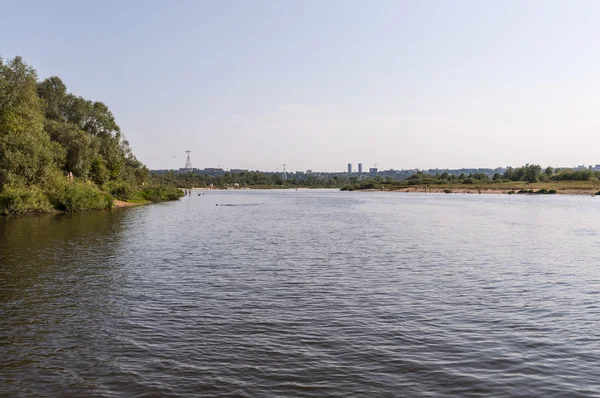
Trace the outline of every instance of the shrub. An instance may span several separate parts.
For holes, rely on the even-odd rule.
[[[184,196],[184,192],[177,188],[160,185],[145,187],[141,192],[141,196],[146,200],[154,202],[157,202],[169,200],[175,200],[180,198]]]
[[[563,181],[588,181],[592,179],[593,175],[592,170],[575,170],[565,169],[567,170],[562,170],[557,174],[556,174],[551,177],[552,180]]]
[[[546,193],[551,194],[557,194],[557,190],[553,189],[551,189]]]
[[[136,190],[129,184],[125,182],[119,181],[120,182],[115,181],[111,181],[105,185],[105,189],[114,197],[120,200],[127,201],[136,198]]]
[[[484,181],[488,181],[490,179],[488,175],[484,173],[480,172],[479,172],[472,174],[472,176],[471,177],[476,180]]]
[[[444,190],[443,192],[447,194],[448,194],[452,193],[452,190],[450,189],[444,189]]]
[[[70,180],[58,173],[54,175],[49,184],[48,197],[55,209],[67,212],[78,212],[83,211],[107,209],[112,207],[113,203],[112,197],[108,194],[101,191],[92,183],[79,180]]]
[[[374,189],[376,187],[374,183],[370,182],[364,182],[359,185],[359,189]]]
[[[104,184],[109,178],[109,171],[106,166],[101,156],[97,156],[92,160],[90,173],[90,177],[96,184],[100,186]]]
[[[36,187],[26,188],[19,188],[5,187],[3,191],[0,194],[0,214],[5,215],[31,213],[44,213],[52,210],[52,206],[48,198],[41,189]]]
[[[539,194],[547,194],[548,192],[548,190],[543,188],[534,193]]]
[[[509,190],[511,191],[508,191],[509,196],[511,194],[515,194],[515,191],[513,190]]]

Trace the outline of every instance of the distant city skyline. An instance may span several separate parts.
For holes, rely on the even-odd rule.
[[[205,167],[193,167],[194,170],[215,170],[219,169],[225,171],[237,172],[244,171],[282,172],[284,167],[286,171],[291,173],[300,172],[317,173],[321,172],[328,173],[362,173],[367,174],[375,170],[383,171],[392,170],[404,171],[407,170],[448,170],[471,169],[491,169],[489,170],[505,169],[509,167],[516,167],[527,166],[534,163],[529,163],[497,166],[495,167],[438,167],[420,168],[414,167],[402,168],[392,167],[382,168],[376,163],[366,168],[370,171],[365,171],[362,162],[354,163],[351,162],[346,164],[345,170],[339,170],[335,169],[329,170],[319,170],[311,168],[298,170],[289,168],[287,164],[283,164],[273,169],[244,168],[232,167],[228,167],[220,165]],[[564,165],[539,165],[543,167],[582,169],[588,168],[598,170],[600,170],[600,160],[598,163],[590,164]],[[169,168],[156,168],[152,170],[183,170],[187,168],[187,158],[186,163],[183,167]],[[356,168],[353,167],[356,163]]]
[[[600,91],[600,52],[594,50],[600,38],[600,2],[589,0],[416,1],[388,0],[375,1],[333,0],[327,2],[259,0],[250,2],[234,1],[104,1],[101,8],[90,2],[52,1],[5,2],[0,37],[5,37],[0,54],[5,59],[19,55],[38,70],[39,78],[60,75],[71,93],[108,104],[137,157],[151,169],[177,169],[185,165],[185,150],[190,149],[194,166],[268,170],[280,169],[285,162],[288,170],[343,170],[348,162],[382,169],[488,167],[530,164],[561,166],[600,163],[600,115],[597,98]]]

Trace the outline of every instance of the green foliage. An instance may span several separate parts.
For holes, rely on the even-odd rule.
[[[304,175],[299,178],[293,177],[293,174],[284,181],[279,173],[267,173],[252,171],[244,171],[242,172],[226,172],[221,175],[208,175],[193,173],[186,173],[170,172],[161,174],[153,173],[149,178],[156,184],[162,184],[181,188],[204,187],[212,186],[221,188],[230,187],[234,184],[239,184],[239,186],[247,186],[265,188],[291,188],[300,187],[323,188],[340,188],[346,185],[352,185],[359,184],[359,180],[357,177],[335,176],[328,178],[318,177],[314,175]]]
[[[157,185],[153,186],[146,187],[141,191],[141,195],[144,200],[155,202],[158,202],[170,200],[175,200],[180,198],[184,196],[184,193],[180,189],[163,185]]]
[[[108,181],[109,177],[109,171],[105,164],[105,163],[101,156],[96,156],[93,160],[91,164],[90,177],[96,184],[100,186],[104,184]]]
[[[549,189],[547,193],[550,194],[557,194],[557,190],[553,189]]]
[[[19,56],[5,64],[0,58],[0,190],[5,185],[26,185],[35,184],[43,181],[51,170],[55,159],[48,134],[44,130],[44,115],[41,102],[36,91],[36,82],[37,76],[35,70],[24,63]]]
[[[535,182],[539,181],[541,171],[541,167],[538,165],[528,165],[522,167],[514,168],[510,167],[506,170],[504,174],[504,178],[513,181],[518,181]]]
[[[44,192],[39,188],[19,188],[5,187],[0,194],[0,214],[5,215],[32,213],[42,213],[52,211],[52,206]]]
[[[114,197],[118,199],[123,201],[127,201],[132,200],[137,198],[137,191],[129,184],[125,182],[121,181],[111,181],[104,186],[105,190],[106,190]]]
[[[72,180],[65,177],[59,173],[55,173],[48,185],[48,197],[55,209],[66,212],[77,212],[107,209],[113,207],[113,200],[110,195],[102,191],[94,184],[88,181]]]
[[[106,189],[119,199],[126,200],[137,197],[139,187],[149,182],[149,173],[146,167],[135,158],[113,115],[106,105],[101,102],[94,102],[68,93],[66,85],[56,75],[38,83],[36,72],[18,56],[5,63],[0,57],[0,214],[51,211],[53,207],[58,210],[70,212],[110,208],[112,204],[111,194],[102,192],[98,187],[107,184]],[[147,195],[162,200],[180,197],[169,189],[165,191],[160,189]],[[71,173],[75,178],[65,177]]]
[[[537,194],[548,194],[548,190],[544,188],[541,189],[535,192]]]
[[[557,181],[590,181],[594,177],[594,173],[589,169],[581,170],[574,170],[566,169],[560,171],[552,176],[551,179]]]
[[[359,185],[358,189],[372,189],[376,188],[376,184],[373,182],[364,182],[360,184]]]
[[[472,179],[482,181],[489,181],[490,179],[488,175],[484,173],[479,172],[477,173],[473,173],[471,176]]]

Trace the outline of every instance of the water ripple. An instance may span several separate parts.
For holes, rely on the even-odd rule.
[[[131,209],[74,215],[3,218],[0,227],[0,396],[262,397],[266,396],[331,397],[366,396],[510,396],[579,397],[600,396],[600,282],[597,271],[600,255],[600,204],[590,198],[556,196],[541,203],[536,198],[487,195],[366,194],[319,191],[210,192],[176,202]]]

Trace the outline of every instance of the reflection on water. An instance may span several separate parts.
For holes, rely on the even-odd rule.
[[[600,236],[600,200],[588,197],[517,197],[513,196],[352,193],[317,191],[210,192],[175,202],[139,208],[71,215],[0,218],[0,395],[119,396],[401,396],[459,395],[508,396],[596,396],[600,394],[599,292]]]

